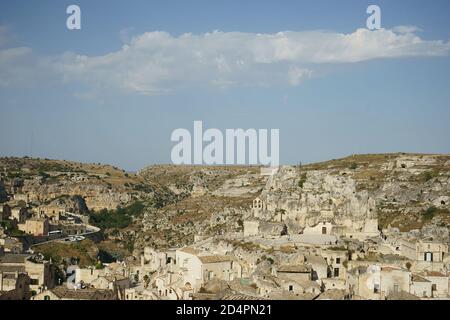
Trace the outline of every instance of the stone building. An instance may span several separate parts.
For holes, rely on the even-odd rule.
[[[32,218],[27,220],[23,223],[18,225],[19,230],[20,230],[28,234],[36,236],[43,236],[48,234],[50,227],[49,222],[47,218]]]
[[[432,282],[421,276],[416,274],[413,274],[411,280],[411,284],[410,293],[411,293],[419,297],[426,298],[430,298],[433,296],[432,291],[433,286]]]
[[[5,238],[0,238],[0,246],[3,247],[4,252],[16,254],[19,254],[23,252],[23,243],[19,240],[17,238],[11,237],[3,237]]]
[[[39,215],[44,215],[46,216],[53,221],[59,221],[66,211],[68,211],[66,207],[61,205],[56,205],[49,204],[45,205],[41,205],[36,209]]]
[[[138,287],[135,287],[131,288],[125,289],[125,293],[124,300],[158,300],[158,298],[156,294],[150,290],[143,288]]]
[[[144,250],[143,254],[141,256],[141,266],[143,270],[144,273],[152,272],[160,269],[167,265],[171,259],[171,255],[166,252],[159,252],[149,247],[145,247]]]
[[[11,209],[11,215],[10,219],[16,220],[19,224],[25,223],[29,215],[28,210],[26,207],[27,206],[16,206]]]
[[[355,297],[371,300],[381,300],[385,299],[389,296],[398,295],[404,293],[410,293],[411,285],[412,281],[411,274],[408,270],[399,267],[379,264],[371,264],[369,265],[360,265],[348,271],[347,275],[350,293]]]
[[[31,296],[30,285],[30,279],[28,275],[24,274],[13,275],[11,274],[4,274],[0,272],[0,300],[29,300]]]
[[[309,255],[305,255],[305,262],[306,264],[311,266],[312,270],[312,280],[318,280],[323,279],[328,277],[328,266],[327,262],[322,256],[316,255],[311,255],[307,254]]]
[[[303,234],[320,235],[328,235],[332,234],[333,229],[334,225],[332,223],[328,222],[322,222],[312,227],[308,226],[304,228]]]
[[[282,222],[272,222],[256,220],[245,220],[244,223],[244,236],[247,237],[253,236],[274,237],[278,237],[287,234],[287,229],[286,225]]]
[[[323,250],[321,255],[324,257],[327,262],[328,266],[328,278],[337,278],[346,279],[346,270],[347,270],[345,266],[348,260],[348,251],[344,250],[335,249],[337,250],[330,249],[332,250]]]
[[[447,298],[449,295],[449,277],[447,273],[432,271],[426,271],[423,276],[426,279],[431,282],[432,290],[432,295],[433,297],[442,298]]]
[[[308,280],[309,282],[312,278],[312,267],[308,265],[302,264],[296,264],[294,265],[282,265],[277,268],[275,268],[273,273],[275,277],[281,278],[288,279],[300,282]]]
[[[64,284],[63,286],[59,286],[52,289],[46,290],[32,297],[32,300],[117,300],[118,298],[116,292],[113,290],[106,289],[106,290],[90,288],[73,290],[75,289],[68,289]]]
[[[385,266],[387,267],[381,266],[381,273],[380,277],[381,281],[380,290],[382,299],[392,294],[397,294],[401,292],[405,292],[409,293],[410,289],[411,279],[411,272],[405,269],[395,267]]]
[[[430,241],[420,241],[416,243],[416,260],[420,262],[420,261],[431,262],[442,262],[448,253],[448,245],[444,244],[440,242]]]
[[[347,279],[349,287],[349,291],[352,296],[359,299],[374,300],[379,300],[381,297],[381,267],[377,265],[363,265],[350,269],[347,273]]]
[[[195,294],[203,284],[213,279],[228,281],[231,281],[236,278],[241,278],[242,274],[242,269],[240,264],[231,256],[217,255],[211,255],[190,247],[187,247],[176,251],[176,269],[183,278],[183,285],[193,288]]]
[[[254,199],[251,207],[252,215],[253,217],[258,218],[262,217],[263,213],[267,210],[267,203],[258,197]]]
[[[35,293],[39,293],[48,288],[53,288],[55,284],[55,271],[48,261],[43,260],[36,256],[28,254],[15,254],[7,253],[0,257],[0,271],[5,275],[13,275],[17,278],[19,274],[26,273],[30,278],[30,290]]]

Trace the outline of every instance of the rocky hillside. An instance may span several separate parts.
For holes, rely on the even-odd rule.
[[[258,196],[267,203],[268,210],[263,219],[279,221],[281,215],[286,222],[291,232],[299,232],[304,227],[313,226],[319,221],[345,221],[363,229],[368,219],[377,219],[381,228],[396,227],[403,231],[420,230],[425,233],[447,237],[450,223],[450,155],[390,154],[356,155],[341,159],[299,166],[283,166],[274,177],[261,176],[259,167],[225,166],[188,166],[158,165],[145,168],[133,174],[108,165],[96,164],[84,164],[66,161],[22,158],[0,158],[1,179],[0,196],[7,194],[28,194],[30,201],[53,204],[62,202],[78,211],[95,210],[99,216],[94,220],[106,227],[104,241],[97,245],[106,251],[129,252],[147,245],[158,247],[180,246],[192,243],[195,236],[209,236],[242,231],[243,221],[251,216],[250,204]]]
[[[138,248],[147,245],[158,247],[175,246],[192,243],[195,235],[207,236],[242,230],[243,216],[248,213],[251,204],[254,198],[259,195],[267,181],[267,177],[260,176],[258,167],[244,167],[232,166],[228,167],[178,166],[152,166],[141,170],[138,174],[146,180],[163,185],[178,196],[178,200],[161,208],[150,208],[145,212],[142,222],[142,228],[136,236],[136,244]]]
[[[164,188],[143,179],[136,175],[109,165],[97,164],[87,164],[68,161],[26,158],[0,158],[0,176],[3,181],[5,191],[12,195],[27,195],[29,201],[41,204],[50,204],[58,198],[60,202],[65,198],[69,198],[74,196],[81,197],[89,210],[114,209],[121,205],[125,205],[137,199],[152,196],[157,197],[164,193]],[[2,188],[0,188],[0,198],[2,193]]]
[[[283,212],[290,219],[297,222],[302,226],[312,226],[319,221],[349,221],[363,228],[366,220],[377,218],[381,229],[388,226],[397,227],[402,231],[408,231],[434,225],[432,229],[447,228],[450,223],[450,155],[394,154],[376,154],[372,155],[357,155],[337,160],[301,166],[283,166],[276,175],[272,177],[262,193],[261,198],[267,202],[268,208],[267,220],[274,220]]]

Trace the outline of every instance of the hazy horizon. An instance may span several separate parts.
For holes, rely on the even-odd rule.
[[[205,128],[280,129],[280,164],[310,163],[340,158],[354,154],[405,153],[449,154],[450,150],[450,89],[450,22],[448,18],[449,1],[385,1],[345,0],[338,3],[329,1],[287,1],[282,4],[268,1],[227,1],[186,3],[182,1],[135,1],[131,4],[121,1],[76,1],[81,9],[81,30],[68,30],[66,8],[73,2],[45,0],[36,5],[29,1],[0,2],[0,156],[25,156],[115,165],[128,171],[135,171],[152,164],[171,164],[171,133],[178,128],[192,129],[194,120],[202,120]],[[382,13],[381,30],[369,31],[366,26],[368,4],[379,4]]]

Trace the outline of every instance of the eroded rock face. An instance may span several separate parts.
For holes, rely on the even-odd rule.
[[[276,220],[289,218],[291,222],[296,221],[300,227],[313,226],[323,221],[334,222],[348,220],[352,223],[361,224],[360,228],[363,228],[365,219],[376,219],[376,206],[375,200],[369,194],[367,190],[357,191],[355,180],[349,176],[336,175],[330,170],[306,171],[306,180],[300,188],[298,184],[300,173],[298,168],[287,166],[281,168],[277,174],[270,179],[260,198],[267,203],[267,210],[261,217],[266,220]]]
[[[449,238],[449,228],[443,224],[441,220],[439,219],[435,219],[432,223],[425,225],[420,231],[420,237],[427,238],[431,238],[436,240],[447,241]]]
[[[63,196],[55,199],[51,201],[48,205],[48,206],[53,207],[62,207],[66,208],[66,211],[75,213],[84,214],[88,213],[89,209],[84,199],[84,198],[79,195],[74,195],[76,196]]]
[[[260,219],[268,221],[278,221],[285,218],[298,223],[300,227],[312,227],[320,222],[328,222],[362,231],[376,228],[372,222],[378,219],[385,226],[391,223],[406,231],[428,224],[423,214],[431,207],[436,207],[435,214],[449,212],[450,168],[448,164],[448,156],[430,155],[368,155],[351,157],[303,167],[284,166],[273,176],[269,180],[260,197],[266,209],[253,211]],[[444,219],[441,223],[446,228],[450,221]]]
[[[140,247],[147,245],[157,247],[172,246],[192,243],[196,237],[207,237],[243,231],[243,220],[250,215],[250,204],[263,188],[267,179],[259,174],[259,168],[245,167],[206,167],[184,166],[153,166],[139,172],[141,176],[152,179],[165,186],[178,196],[174,204],[158,209],[153,209],[146,211],[142,220],[143,228],[135,246]]]
[[[110,189],[106,186],[86,183],[75,183],[69,182],[65,183],[43,184],[33,180],[26,180],[22,189],[22,193],[28,194],[30,201],[43,202],[53,201],[53,199],[68,196],[81,196],[84,200],[88,208],[92,210],[100,210],[104,208],[109,209],[115,209],[117,206],[122,205],[131,201],[131,194],[117,190]]]

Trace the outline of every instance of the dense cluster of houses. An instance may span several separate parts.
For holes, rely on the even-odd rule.
[[[244,231],[210,238],[198,237],[192,245],[180,248],[157,249],[146,247],[139,256],[130,256],[123,261],[81,268],[77,266],[66,270],[66,283],[58,282],[53,264],[42,257],[31,252],[24,252],[20,242],[13,237],[0,236],[0,299],[68,300],[75,299],[98,300],[106,299],[137,300],[251,299],[317,299],[321,300],[352,299],[448,299],[450,262],[448,243],[429,238],[417,237],[394,228],[375,232],[374,222],[370,221],[366,233],[360,231],[355,237],[350,232],[345,234],[328,221],[319,222],[316,226],[304,229],[302,233],[289,235],[272,223],[250,220],[244,222]],[[32,211],[26,205],[9,202],[0,207],[0,221],[10,221],[27,234],[42,236],[49,232],[50,224],[61,220],[59,208],[42,208]],[[258,209],[265,205],[257,200],[254,205]]]

